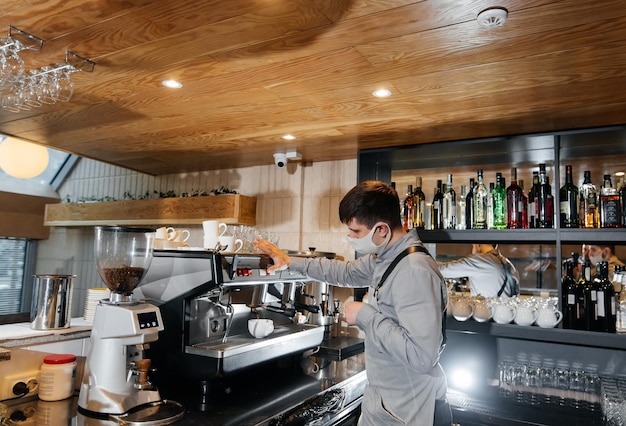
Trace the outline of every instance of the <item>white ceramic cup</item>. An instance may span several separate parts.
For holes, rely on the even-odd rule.
[[[179,230],[175,231],[171,239],[170,238],[171,241],[180,242],[185,242],[189,239],[190,235],[190,231],[186,229],[182,229],[184,230]]]
[[[456,301],[453,308],[452,313],[455,319],[459,321],[464,321],[472,317],[474,311],[474,307],[472,303],[469,299],[464,297],[459,297]]]
[[[518,306],[515,316],[514,321],[517,325],[526,326],[530,326],[536,321],[538,316],[538,312],[536,308],[528,306]]]
[[[225,235],[227,228],[227,224],[216,220],[206,220],[202,222],[204,237],[217,237]]]
[[[155,237],[156,239],[165,240],[172,240],[173,237],[176,231],[173,227],[161,227],[157,229],[156,229],[155,233],[156,233]]]
[[[481,322],[485,322],[490,320],[493,316],[493,308],[490,304],[488,300],[474,300],[474,308],[473,317],[476,321]]]
[[[540,308],[536,322],[539,327],[546,328],[552,328],[557,326],[561,322],[563,315],[561,311],[548,307]]]
[[[494,321],[501,324],[507,324],[511,322],[515,318],[516,314],[516,306],[511,306],[505,303],[499,303],[494,305],[493,318]]]
[[[262,338],[266,337],[271,334],[274,330],[274,325],[273,320],[269,319],[248,319],[248,329],[251,335],[252,335],[256,338]]]
[[[227,246],[223,251],[234,253],[241,251],[243,246],[243,242],[241,239],[237,239],[233,236],[219,236],[218,241],[221,246]]]

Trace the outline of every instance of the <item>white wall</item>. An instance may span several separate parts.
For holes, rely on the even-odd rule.
[[[196,190],[207,191],[224,186],[239,193],[257,198],[257,229],[277,233],[280,237],[279,246],[284,249],[303,250],[313,247],[321,251],[334,252],[347,259],[354,259],[354,252],[344,239],[347,231],[338,218],[338,204],[345,193],[356,184],[356,160],[314,163],[310,165],[291,163],[285,168],[279,169],[273,165],[185,174],[176,174],[153,177],[88,159],[81,159],[58,193],[64,199],[76,200],[92,197],[100,199],[106,196],[123,199],[125,191],[137,196],[153,190],[166,192],[171,190],[178,194]],[[40,241],[36,269],[36,273],[61,274],[76,274],[72,316],[82,316],[86,289],[103,286],[96,271],[93,250],[93,227],[52,227],[49,240]],[[202,232],[200,226],[189,226],[191,245],[202,246]]]

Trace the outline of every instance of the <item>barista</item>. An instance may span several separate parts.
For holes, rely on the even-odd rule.
[[[452,261],[438,264],[440,271],[445,278],[456,278],[467,277],[469,281],[471,296],[481,295],[485,297],[510,297],[519,293],[519,274],[513,264],[499,252],[497,244],[473,244],[471,255]]]
[[[600,262],[604,261],[608,262],[609,268],[609,280],[613,282],[614,266],[624,266],[624,263],[615,256],[615,245],[605,244],[598,244],[596,245],[585,245],[583,251],[585,255],[585,258],[589,260],[593,268],[592,272],[595,274],[595,266]]]

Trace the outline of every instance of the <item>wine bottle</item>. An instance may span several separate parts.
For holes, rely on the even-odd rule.
[[[413,185],[408,185],[406,194],[403,203],[403,217],[402,215],[403,223],[404,231],[408,231],[413,228]]]
[[[443,227],[442,205],[443,203],[442,180],[437,180],[437,185],[431,207],[431,221],[433,230],[438,229],[442,229]]]
[[[477,182],[473,196],[474,210],[474,223],[473,228],[478,229],[487,229],[488,209],[488,203],[489,193],[483,181],[483,170],[479,169],[477,172]]]
[[[578,301],[580,308],[581,320],[581,329],[591,331],[595,329],[597,318],[597,297],[596,290],[591,277],[591,263],[587,260],[583,266],[582,273],[578,285]]]
[[[531,189],[529,190],[528,197],[528,218],[529,228],[538,228],[537,224],[536,193],[538,192],[539,184],[539,175],[538,171],[533,171],[533,177]]]
[[[600,228],[621,228],[621,209],[619,195],[616,189],[612,185],[610,174],[605,174],[603,186],[602,185],[600,196]]]
[[[505,183],[501,173],[499,171],[496,175],[496,181],[494,189],[492,193],[493,195],[493,214],[494,220],[493,227],[496,229],[507,229],[507,199]]]
[[[559,193],[560,199],[559,205],[560,209],[560,226],[563,228],[579,228],[579,223],[578,217],[579,213],[579,189],[573,184],[572,171],[572,165],[566,165],[565,183],[561,188]]]
[[[620,265],[615,265],[612,282],[616,295],[616,333],[626,333],[626,286],[624,286],[624,267]]]
[[[522,228],[527,229],[529,228],[528,217],[528,208],[529,204],[527,195],[524,192],[524,182],[521,178],[518,183],[521,190],[522,215]]]
[[[584,173],[584,178],[583,183],[580,189],[580,206],[581,214],[580,212],[581,227],[586,228],[599,228],[598,205],[597,187],[591,182],[590,171],[586,170]]]
[[[539,185],[535,200],[535,204],[537,217],[537,228],[553,228],[553,216],[554,212],[553,207],[553,197],[551,191],[551,187],[549,183],[549,178],[546,173],[546,165],[542,163],[539,166]]]
[[[414,212],[413,218],[414,224],[414,228],[421,229],[425,229],[425,210],[426,206],[425,201],[425,195],[422,189],[422,177],[416,177],[416,186],[414,192],[413,202]]]
[[[456,214],[457,210],[456,204],[457,202],[456,197],[456,193],[453,187],[452,180],[452,174],[447,174],[447,183],[445,187],[445,191],[443,195],[443,206],[442,210],[443,226],[444,229],[455,229],[457,222]]]
[[[572,253],[572,257],[564,261],[564,274],[561,281],[561,285],[562,301],[561,305],[563,310],[563,328],[568,329],[572,329],[579,328],[579,314],[577,292],[578,294],[578,284],[574,277],[574,270],[578,256],[576,253]]]
[[[514,166],[511,170],[511,184],[506,190],[506,201],[507,223],[507,228],[512,229],[524,228],[524,222],[523,218],[524,214],[523,198],[523,189],[518,185],[517,178],[517,170]]]
[[[596,330],[601,332],[616,333],[616,311],[614,287],[608,277],[608,261],[601,261],[596,266],[596,276],[594,279],[594,286],[596,291],[597,303]]]
[[[466,199],[466,207],[465,214],[466,228],[471,230],[474,226],[475,219],[474,210],[475,206],[474,205],[474,193],[476,184],[474,178],[469,178],[469,185],[467,194]]]

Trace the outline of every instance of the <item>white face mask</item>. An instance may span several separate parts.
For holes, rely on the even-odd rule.
[[[597,264],[598,263],[604,260],[602,255],[600,252],[600,254],[593,256],[589,256],[589,258],[591,265],[595,267]]]
[[[373,236],[378,226],[388,226],[383,223],[377,223],[371,230],[367,235],[361,238],[352,238],[348,236],[347,239],[348,243],[353,247],[355,251],[365,254],[377,254],[385,248],[389,241],[391,237],[391,231],[388,232],[384,242],[380,245],[377,246],[373,241]]]

